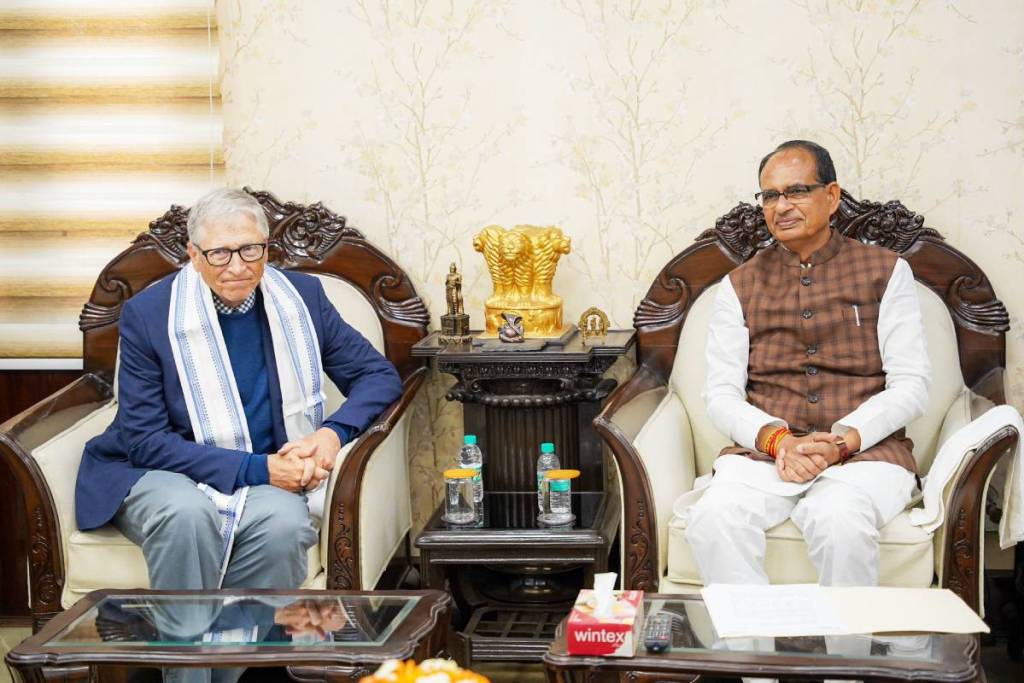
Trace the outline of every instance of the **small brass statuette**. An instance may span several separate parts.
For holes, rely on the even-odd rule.
[[[480,337],[497,337],[502,324],[504,311],[514,311],[521,315],[526,337],[558,338],[572,326],[563,324],[563,299],[552,292],[552,283],[559,257],[571,251],[570,239],[557,227],[543,227],[520,225],[511,230],[496,226],[485,227],[473,240],[473,248],[484,255],[495,291],[485,302],[485,331]]]
[[[578,328],[582,337],[582,343],[586,345],[589,339],[595,337],[601,337],[602,342],[606,336],[609,326],[608,317],[603,311],[596,307],[591,307],[584,311],[579,320],[578,324]]]
[[[524,329],[522,316],[515,312],[501,312],[504,322],[499,331],[498,337],[502,342],[511,343],[522,343],[524,340]]]
[[[441,333],[438,339],[441,344],[458,344],[471,341],[471,336],[469,330],[469,315],[465,314],[462,293],[462,276],[457,270],[456,264],[452,262],[446,279],[445,288],[447,312],[441,316]]]

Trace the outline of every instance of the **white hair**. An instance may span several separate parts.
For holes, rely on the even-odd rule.
[[[200,198],[190,210],[187,222],[187,231],[189,240],[195,244],[202,227],[211,222],[241,213],[249,215],[256,223],[264,238],[269,237],[269,227],[266,216],[262,207],[256,199],[244,191],[233,188],[218,188],[209,192]]]

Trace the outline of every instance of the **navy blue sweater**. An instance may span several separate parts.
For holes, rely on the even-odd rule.
[[[245,455],[236,478],[236,486],[251,485],[262,485],[270,482],[266,455],[277,451],[274,443],[273,422],[266,364],[266,357],[263,352],[263,328],[259,314],[262,297],[258,297],[258,303],[245,313],[218,314],[221,330],[230,359],[233,372],[248,427],[253,453]],[[357,430],[349,426],[327,420],[323,426],[330,428],[336,432],[342,445],[351,440]]]
[[[244,313],[218,314],[219,322],[248,427],[253,453],[245,456],[237,474],[236,485],[260,485],[269,483],[267,454],[275,451],[268,379],[263,344],[263,333],[257,304]]]

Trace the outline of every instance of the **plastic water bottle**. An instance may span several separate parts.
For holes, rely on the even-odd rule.
[[[469,434],[464,435],[464,444],[460,449],[458,457],[458,467],[465,469],[472,469],[476,473],[473,478],[474,502],[479,503],[483,500],[482,466],[483,462],[482,450],[477,446],[477,435]]]
[[[545,479],[545,475],[547,471],[560,468],[560,462],[555,452],[555,447],[553,443],[549,442],[545,442],[540,445],[540,455],[537,462],[537,493],[538,511],[542,514],[545,512],[544,507],[544,495],[546,483]]]
[[[549,510],[552,517],[559,519],[568,518],[571,513],[571,499],[570,494],[571,488],[570,479],[552,476],[553,477],[548,479],[549,495]],[[564,472],[564,470],[555,470],[555,472]]]

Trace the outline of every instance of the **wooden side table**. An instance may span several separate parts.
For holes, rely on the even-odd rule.
[[[593,573],[606,571],[620,517],[618,491],[607,492],[602,443],[590,425],[617,381],[602,376],[619,357],[629,352],[634,344],[634,330],[615,330],[584,345],[577,331],[561,342],[527,340],[522,346],[492,341],[443,346],[434,333],[413,347],[413,356],[433,358],[441,371],[458,378],[446,397],[463,403],[465,433],[475,434],[484,454],[484,517],[477,528],[454,528],[441,521],[439,508],[416,540],[425,587],[450,589],[460,609],[452,650],[465,666],[477,661],[539,661],[580,588],[592,584]],[[573,483],[574,526],[548,529],[537,524],[536,463],[540,442],[554,442],[562,467],[581,470],[581,477]]]
[[[437,590],[450,585],[464,614],[450,647],[458,660],[467,667],[478,661],[538,661],[544,655],[558,622],[568,613],[580,587],[593,584],[593,573],[608,571],[608,556],[620,519],[618,497],[601,492],[572,493],[572,507],[577,522],[563,527],[538,526],[536,495],[532,492],[486,492],[483,503],[484,515],[477,526],[452,526],[441,520],[441,509],[434,514],[416,540],[425,587]]]
[[[577,331],[562,344],[547,340],[542,348],[535,348],[535,340],[527,340],[522,346],[494,341],[449,345],[440,345],[436,331],[413,346],[412,356],[435,359],[439,371],[456,376],[458,382],[448,391],[447,398],[463,404],[465,433],[475,434],[485,455],[484,486],[487,491],[535,491],[535,468],[540,443],[547,441],[555,444],[562,467],[580,469],[582,474],[576,489],[583,491],[604,491],[605,476],[601,442],[591,426],[604,400],[617,384],[615,380],[602,376],[618,358],[629,352],[635,341],[635,330],[609,330],[605,338],[592,338],[586,346]]]

